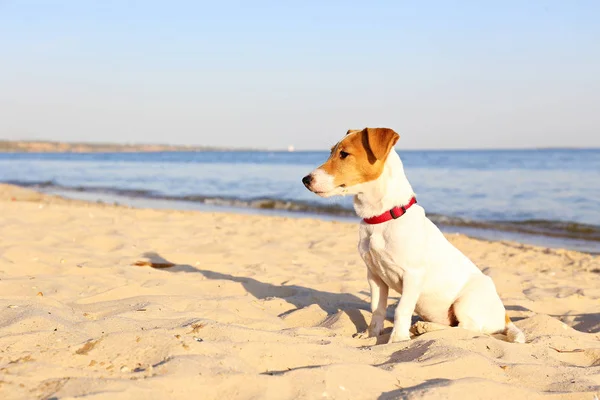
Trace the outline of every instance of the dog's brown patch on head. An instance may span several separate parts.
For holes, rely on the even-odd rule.
[[[399,135],[390,128],[366,128],[362,130],[349,130],[345,138],[332,148],[330,157],[320,168],[333,177],[335,186],[348,187],[377,179],[381,174],[389,152],[399,139]]]

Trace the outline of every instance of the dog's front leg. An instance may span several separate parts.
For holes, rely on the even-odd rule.
[[[403,274],[402,281],[402,294],[398,305],[395,311],[394,320],[394,326],[389,341],[391,343],[410,340],[410,333],[409,331],[413,314],[422,289],[423,275],[420,271],[407,271]]]
[[[369,337],[375,337],[380,335],[383,330],[387,307],[388,293],[389,289],[387,285],[380,277],[373,273],[368,268],[368,274],[367,278],[370,286],[371,296],[371,306],[372,318],[368,330]]]

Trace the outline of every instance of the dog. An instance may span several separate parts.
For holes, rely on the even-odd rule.
[[[389,288],[401,293],[401,297],[394,314],[394,323],[389,343],[409,340],[412,315],[416,313],[425,321],[448,326],[454,326],[487,334],[503,333],[512,342],[525,343],[525,335],[510,320],[491,278],[483,274],[474,263],[449,242],[437,227],[426,216],[424,209],[416,203],[415,194],[405,175],[402,161],[394,148],[400,136],[393,130],[388,128],[366,128],[362,130],[349,130],[344,138],[332,147],[329,159],[301,180],[307,189],[322,197],[341,195],[354,195],[354,211],[363,219],[360,225],[358,250],[367,267],[367,278],[371,293],[372,318],[367,331],[369,338],[382,334],[387,306]]]

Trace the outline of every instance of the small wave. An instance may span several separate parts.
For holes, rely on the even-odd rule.
[[[7,180],[1,182],[3,183],[18,186],[30,188],[60,188],[60,185],[53,181],[52,180],[48,181],[24,181]]]
[[[259,197],[257,198],[245,199],[234,197],[213,196],[199,195],[167,195],[149,190],[139,189],[125,189],[109,187],[93,186],[74,186],[62,185],[52,181],[5,181],[5,183],[36,189],[54,190],[115,195],[136,198],[142,198],[162,200],[183,201],[200,203],[217,206],[242,207],[269,210],[275,210],[321,214],[336,216],[355,216],[354,211],[350,208],[335,204],[327,205],[302,201]]]
[[[6,181],[6,183],[45,190],[60,190],[124,196],[132,198],[142,198],[164,200],[193,202],[216,206],[237,207],[307,213],[343,217],[351,217],[356,216],[351,208],[336,204],[331,205],[293,200],[269,198],[262,198],[244,199],[240,198],[198,195],[167,195],[144,189],[124,189],[104,187],[65,186],[52,181]],[[546,236],[550,237],[575,239],[589,241],[600,242],[600,226],[567,221],[537,220],[509,221],[478,221],[452,216],[432,213],[428,213],[428,217],[437,225],[449,227],[461,227]]]
[[[433,214],[429,214],[430,219],[436,224],[450,226],[457,226],[473,228],[512,232],[561,238],[566,238],[590,241],[600,241],[600,226],[564,221],[536,220],[510,221],[476,221],[459,218]]]

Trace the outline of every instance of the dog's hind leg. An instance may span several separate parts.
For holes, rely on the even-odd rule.
[[[453,305],[454,312],[460,328],[490,334],[501,332],[505,329],[505,309],[497,293],[493,281],[488,276],[476,274],[472,277],[462,290],[458,298]]]

